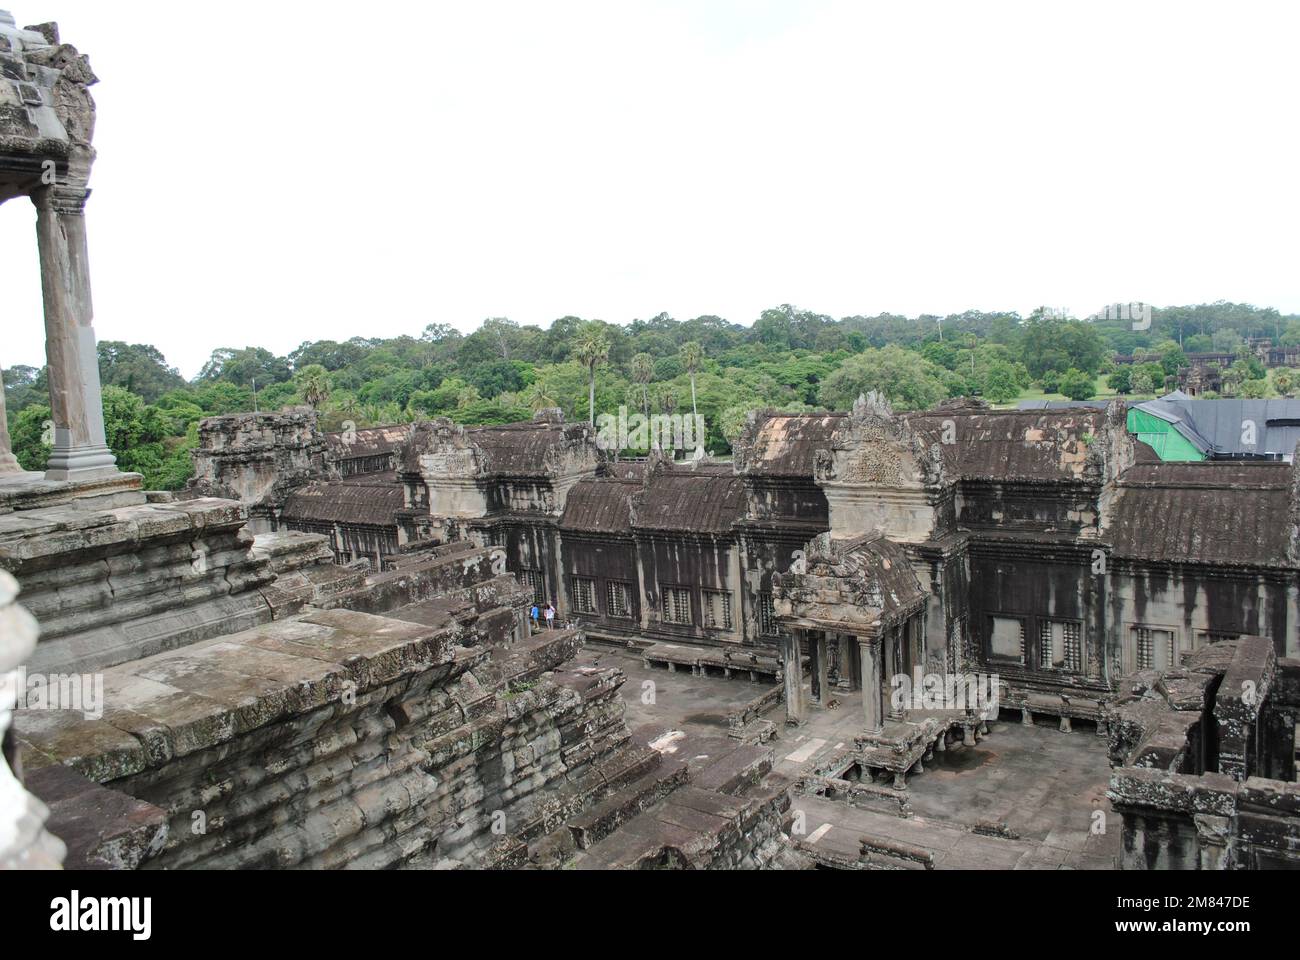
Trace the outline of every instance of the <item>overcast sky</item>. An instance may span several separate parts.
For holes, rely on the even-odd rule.
[[[216,347],[260,345],[284,354],[306,340],[417,334],[432,321],[469,331],[490,315],[543,325],[568,313],[623,323],[665,311],[681,319],[712,313],[746,324],[781,302],[834,315],[1058,307],[1086,315],[1107,302],[1140,300],[1161,305],[1231,299],[1300,312],[1295,46],[1300,4],[778,2],[774,0],[628,0],[441,3],[150,3],[127,0],[1,0],[21,25],[54,19],[99,73],[98,159],[87,216],[98,338],[153,343],[189,378]],[[0,365],[44,362],[33,208],[23,199],[0,207]]]

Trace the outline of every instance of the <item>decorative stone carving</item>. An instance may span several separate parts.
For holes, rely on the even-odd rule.
[[[831,450],[818,450],[815,462],[815,475],[818,482],[834,482],[888,487],[933,486],[943,481],[942,460],[938,450],[929,450],[921,438],[913,435],[905,419],[895,416],[887,399],[873,390],[855,402],[851,416],[837,432]]]
[[[823,630],[860,635],[878,627],[882,622],[892,623],[903,620],[924,608],[925,596],[905,555],[899,546],[882,537],[865,536],[842,541],[817,538],[812,543],[806,560],[786,573],[773,575],[775,613],[787,628]]]
[[[73,45],[59,43],[46,48],[30,51],[27,55],[27,63],[46,68],[56,74],[52,87],[54,110],[69,139],[68,176],[71,181],[83,183],[87,181],[96,154],[92,145],[96,118],[96,106],[88,88],[98,82],[86,56],[80,54]],[[47,24],[53,36],[57,38],[57,25]]]

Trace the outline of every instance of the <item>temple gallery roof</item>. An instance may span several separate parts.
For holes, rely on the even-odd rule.
[[[609,477],[583,479],[571,488],[567,496],[565,510],[560,522],[560,528],[565,531],[622,534],[631,533],[630,500],[641,490],[641,479],[626,479]]]
[[[1082,407],[1057,410],[941,411],[903,415],[909,427],[930,448],[939,450],[947,476],[964,479],[1045,481],[1080,480],[1086,476],[1090,445],[1107,429],[1108,411]]]
[[[767,411],[754,414],[744,437],[736,444],[735,459],[737,470],[748,474],[778,477],[813,477],[816,451],[829,448],[836,431],[847,416],[841,413],[792,414]]]
[[[743,481],[726,465],[713,464],[690,466],[662,464],[639,479],[632,477],[600,477],[582,480],[569,491],[560,529],[577,532],[630,533],[632,529],[719,535],[728,533],[734,523],[743,517],[746,505]]]
[[[297,488],[286,499],[282,515],[285,520],[314,523],[360,525],[391,527],[395,525],[395,513],[405,506],[404,488],[398,481],[394,472],[369,475],[363,478],[312,482]]]
[[[928,458],[930,451],[938,451],[947,479],[1050,481],[1085,479],[1089,473],[1090,446],[1107,428],[1124,429],[1108,409],[1072,408],[1057,410],[995,411],[984,406],[970,407],[956,406],[925,412],[894,414],[885,406],[858,405],[852,413],[791,414],[767,412],[757,413],[736,445],[736,471],[748,475],[795,478],[816,476],[817,453],[862,443],[862,426],[869,420],[891,429],[877,432],[894,440],[872,439],[869,443],[899,442],[912,454]]]
[[[587,423],[566,424],[560,415],[544,411],[528,422],[469,428],[458,426],[446,418],[415,424],[401,455],[402,470],[419,473],[423,464],[435,473],[478,478],[550,478],[560,474],[595,470],[596,448],[591,427]]]
[[[411,424],[385,426],[324,434],[327,444],[328,456],[330,460],[352,459],[396,453],[409,441],[412,431]]]
[[[1280,462],[1226,462],[1140,463],[1123,473],[1108,529],[1117,557],[1155,561],[1250,566],[1296,566],[1289,558],[1291,519],[1291,466]]]
[[[552,449],[582,438],[586,429],[584,424],[566,425],[542,421],[473,428],[465,431],[472,442],[488,455],[487,466],[490,473],[517,475],[532,475],[544,473],[548,454]]]
[[[651,472],[650,478],[633,502],[632,523],[640,529],[712,534],[724,534],[745,515],[746,501],[743,481],[726,464],[695,467],[672,467]]]

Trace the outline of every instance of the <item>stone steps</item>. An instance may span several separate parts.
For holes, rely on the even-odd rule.
[[[618,791],[583,815],[567,824],[579,849],[586,850],[605,838],[621,825],[659,802],[688,781],[688,768],[684,762],[673,760],[661,761],[658,768]]]
[[[534,867],[555,868],[564,865],[580,850],[582,844],[590,845],[685,782],[688,776],[686,765],[676,761],[665,761],[657,751],[628,743],[607,759],[596,763],[567,790],[568,798],[561,803],[566,810],[549,833],[529,844],[526,858]]]
[[[730,795],[687,782],[664,796],[660,802],[645,807],[592,844],[581,850],[574,863],[577,868],[598,870],[667,867],[730,869],[761,866],[790,847],[781,830],[789,805],[788,781],[778,776],[750,786],[743,795]]]

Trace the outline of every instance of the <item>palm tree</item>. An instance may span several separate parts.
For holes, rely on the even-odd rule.
[[[542,381],[538,380],[527,386],[521,395],[521,399],[535,413],[542,410],[559,406],[549,390]]]
[[[700,343],[696,341],[691,341],[682,345],[680,357],[683,365],[690,378],[691,386],[693,414],[698,418],[698,411],[696,399],[696,376],[702,367],[704,356],[704,352]]]
[[[331,390],[331,379],[329,374],[323,366],[313,364],[305,367],[295,377],[296,385],[302,398],[316,411],[329,398]]]
[[[345,392],[337,401],[335,405],[339,413],[348,416],[353,416],[359,413],[360,409],[360,404],[355,394],[350,392]]]
[[[639,353],[632,358],[631,365],[631,372],[632,378],[640,387],[642,414],[649,416],[649,392],[648,388],[654,377],[654,360],[648,353]]]
[[[575,359],[586,367],[589,373],[589,417],[591,424],[595,426],[595,388],[597,367],[609,359],[610,343],[603,324],[598,321],[589,321],[580,328],[573,342],[572,355]]]

